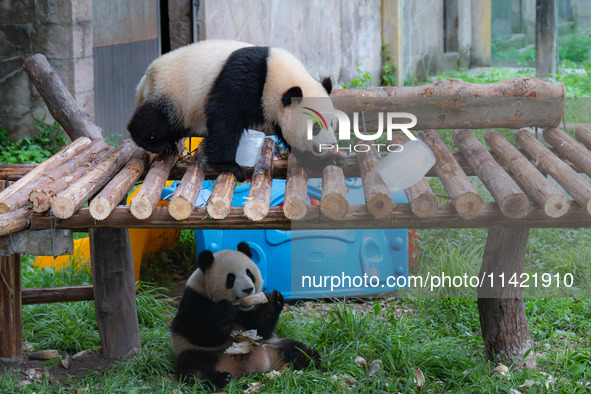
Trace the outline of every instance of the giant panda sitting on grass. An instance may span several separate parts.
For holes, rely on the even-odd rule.
[[[243,242],[238,245],[237,250],[224,250],[214,253],[207,250],[200,253],[198,257],[198,268],[189,278],[179,306],[178,312],[171,325],[171,341],[176,360],[177,373],[184,378],[195,378],[209,380],[218,387],[222,387],[229,383],[230,379],[252,373],[264,373],[281,367],[286,363],[292,363],[295,369],[303,369],[311,363],[321,361],[318,352],[295,340],[276,337],[274,333],[284,302],[283,296],[277,290],[264,294],[266,303],[249,306],[241,306],[241,301],[261,292],[263,282],[259,269],[251,259],[252,255],[250,247]],[[230,351],[236,344],[236,333],[245,330],[256,330],[256,334],[261,338],[245,351],[234,352]]]
[[[179,48],[160,57],[151,64],[137,87],[136,109],[127,127],[136,144],[149,151],[157,153],[176,152],[176,141],[191,136],[205,136],[207,162],[210,168],[219,171],[232,171],[240,182],[245,180],[245,170],[235,162],[236,151],[244,129],[253,128],[273,130],[308,168],[321,168],[330,164],[342,166],[347,162],[337,153],[321,152],[320,144],[337,145],[334,131],[336,116],[329,114],[334,108],[329,97],[332,87],[331,78],[326,78],[321,84],[312,78],[298,59],[290,53],[280,48],[254,46],[243,42],[227,40],[209,40]],[[324,112],[326,121],[314,125],[312,139],[307,136],[308,118],[305,114],[311,105],[317,111]]]

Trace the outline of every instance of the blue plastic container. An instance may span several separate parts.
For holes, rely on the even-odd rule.
[[[197,252],[208,249],[214,252],[225,249],[235,249],[238,243],[244,241],[249,244],[253,252],[253,259],[261,271],[264,282],[265,291],[278,290],[288,299],[313,298],[325,298],[349,296],[363,296],[395,290],[395,278],[408,276],[408,229],[356,229],[349,230],[194,230]],[[348,189],[348,199],[350,204],[364,204],[364,195],[360,178],[347,179]],[[271,195],[271,205],[282,205],[284,196],[285,180],[273,180]],[[248,194],[250,183],[237,187],[233,201],[233,206],[242,206]],[[321,194],[321,179],[310,179],[308,193],[310,197],[319,199]],[[392,192],[394,202],[407,202],[404,192]],[[203,186],[209,190],[201,190],[207,194],[213,186],[213,181],[206,181]]]

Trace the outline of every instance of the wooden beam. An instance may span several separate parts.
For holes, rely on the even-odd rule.
[[[46,215],[32,213],[30,229],[68,228],[81,231],[91,228],[109,227],[118,228],[211,229],[281,229],[286,230],[293,229],[378,228],[414,228],[418,229],[441,228],[483,228],[498,227],[521,228],[572,228],[591,227],[591,217],[585,209],[573,201],[566,213],[559,218],[551,218],[541,209],[532,203],[529,208],[525,217],[521,219],[510,219],[503,215],[496,203],[485,203],[477,217],[472,219],[466,219],[458,215],[451,203],[439,203],[437,212],[426,220],[413,214],[409,204],[398,203],[391,217],[383,219],[376,219],[369,213],[364,205],[351,205],[344,218],[337,220],[332,220],[320,216],[319,206],[309,206],[307,216],[301,220],[290,220],[285,218],[282,207],[271,206],[266,217],[257,223],[244,218],[242,207],[232,207],[223,221],[210,218],[205,207],[194,208],[188,219],[178,221],[171,218],[166,207],[157,207],[151,217],[145,220],[140,220],[133,217],[126,207],[120,206],[115,208],[110,216],[103,221],[98,222],[91,217],[88,208],[82,208],[70,218],[65,220],[55,220]]]
[[[477,217],[483,204],[483,200],[464,172],[461,169],[442,139],[435,130],[426,130],[420,133],[420,138],[429,146],[436,158],[435,169],[442,182],[449,197],[456,210],[460,216],[469,219]]]
[[[44,55],[40,54],[35,54],[25,59],[23,68],[36,87],[47,106],[53,118],[60,123],[70,138],[75,139],[82,136],[94,139],[102,137],[102,129],[92,122],[85,109],[78,104],[64,85],[55,71],[50,65]]]
[[[289,154],[286,181],[283,210],[286,218],[291,219],[298,220],[306,216],[308,205],[307,185],[308,177],[307,173],[299,163],[293,154]]]
[[[248,198],[244,206],[244,213],[246,217],[253,221],[261,221],[268,213],[271,196],[271,187],[273,179],[272,171],[274,158],[275,142],[273,138],[265,138],[251,180]]]
[[[494,199],[505,216],[512,218],[518,219],[523,217],[527,211],[529,204],[528,198],[522,191],[513,179],[507,174],[486,149],[470,131],[465,130],[455,130],[453,134],[453,141],[477,173],[479,178],[490,192]]]
[[[425,85],[409,87],[378,87],[366,89],[346,89],[336,90],[331,94],[335,108],[348,114],[364,111],[368,130],[378,130],[378,112],[405,112],[414,114],[418,120],[414,130],[437,129],[477,129],[539,127],[546,128],[559,126],[564,112],[565,90],[563,83],[544,82],[533,78],[517,78],[489,84],[471,84],[453,80],[442,80]]]
[[[79,286],[68,286],[58,287],[36,288],[22,288],[22,305],[48,303],[65,302],[88,301],[94,300],[93,287],[92,285],[83,285]]]
[[[207,168],[205,152],[205,144],[200,144],[196,152],[191,158],[189,165],[183,177],[172,196],[168,207],[170,215],[177,220],[182,220],[187,218],[190,214],[198,198]]]

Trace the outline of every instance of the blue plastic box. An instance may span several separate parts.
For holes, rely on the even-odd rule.
[[[244,241],[248,243],[253,251],[253,260],[258,265],[263,277],[265,291],[278,290],[288,299],[315,298],[327,298],[349,296],[363,296],[395,290],[395,278],[408,276],[408,229],[356,229],[349,230],[195,230],[196,247],[198,253],[206,249],[214,251],[225,249],[235,249],[238,243]],[[349,204],[364,204],[364,196],[360,178],[347,179]],[[285,186],[285,180],[273,180],[271,195],[271,205],[282,205]],[[236,187],[233,203],[234,207],[243,205],[248,194],[250,183]],[[321,192],[321,179],[310,179],[308,193],[310,197],[319,199]],[[394,202],[407,202],[404,192],[392,192]],[[213,181],[205,181],[201,192],[209,196]],[[208,199],[200,196],[201,201]]]

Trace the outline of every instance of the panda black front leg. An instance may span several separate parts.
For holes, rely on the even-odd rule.
[[[295,148],[292,148],[294,154],[300,163],[307,169],[312,171],[316,171],[321,170],[325,167],[329,165],[334,165],[340,167],[344,167],[347,165],[347,161],[346,157],[337,153],[330,152],[326,152],[321,155],[317,155],[311,152],[299,150]]]
[[[281,313],[284,303],[284,298],[281,293],[275,290],[272,293],[264,293],[269,301],[265,304],[260,304],[255,307],[254,310],[242,312],[238,312],[237,322],[247,329],[256,329],[258,335],[264,339],[268,339],[273,335]]]

